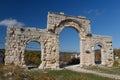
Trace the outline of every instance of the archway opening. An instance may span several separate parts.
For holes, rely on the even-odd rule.
[[[94,48],[94,52],[95,60],[94,60],[96,65],[102,64],[101,63],[101,46],[100,45],[96,45]]]
[[[0,64],[4,64],[5,60],[4,62],[5,54],[5,46],[6,38],[5,40],[6,34],[7,29],[6,26],[0,26],[0,34],[2,34],[0,37]]]
[[[25,65],[29,68],[35,68],[39,67],[39,66],[41,63],[41,47],[39,42],[35,41],[32,41],[28,43],[27,42],[26,47],[24,55]]]
[[[64,66],[79,64],[80,62],[80,38],[78,32],[77,33],[76,29],[69,27],[67,27],[63,29],[60,33],[59,37],[60,45],[59,44],[60,48],[60,54],[59,52],[60,58],[60,67],[66,67]]]

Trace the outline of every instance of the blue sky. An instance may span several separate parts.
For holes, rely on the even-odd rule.
[[[85,16],[91,20],[91,32],[94,34],[107,35],[112,36],[113,40],[113,47],[116,48],[120,48],[120,0],[68,0],[70,1],[66,0],[0,0],[0,35],[1,33],[0,40],[0,48],[4,48],[5,36],[6,36],[5,32],[6,32],[5,26],[9,24],[7,23],[6,25],[6,22],[10,21],[16,25],[21,25],[25,27],[31,27],[42,28],[46,28],[47,22],[47,15],[49,11],[56,12],[63,12],[66,14],[76,16]],[[79,51],[79,37],[77,33],[74,29],[68,28],[66,28],[61,32],[60,37],[60,50],[63,51]]]

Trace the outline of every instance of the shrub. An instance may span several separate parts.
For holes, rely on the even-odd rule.
[[[40,53],[39,53],[36,51],[26,51],[24,57],[25,55],[25,64],[28,65],[35,65],[39,66],[41,62],[41,58]]]
[[[79,64],[80,63],[80,59],[78,58],[73,58],[68,64],[68,65],[72,65]]]
[[[113,67],[119,67],[119,63],[116,59],[113,64]]]

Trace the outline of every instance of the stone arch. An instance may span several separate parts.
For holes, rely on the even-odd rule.
[[[59,47],[59,52],[60,58],[59,56],[60,60],[59,58],[60,64],[60,68],[70,65],[73,65],[80,64],[80,58],[79,58],[80,52],[80,43],[79,45],[80,41],[80,38],[78,33],[75,29],[70,27],[71,28],[67,27],[66,27],[60,32],[59,37],[59,42],[60,44],[59,45],[60,49]],[[70,62],[66,61],[66,53],[61,53],[61,51],[64,52],[70,52],[70,54],[73,53],[72,55],[67,55],[67,58],[71,61],[68,61]],[[64,39],[68,41],[63,44],[62,41],[63,39],[64,41]],[[69,45],[69,48],[64,47],[63,45]],[[70,47],[75,49],[74,50],[70,49]],[[66,36],[65,32],[68,32]],[[72,35],[76,36],[73,38]],[[79,53],[79,54],[73,54],[75,53]],[[76,41],[77,43],[78,44],[75,43]],[[74,46],[76,47],[73,47]]]
[[[34,38],[33,39],[31,38],[27,40],[25,40],[24,44],[27,44],[28,43],[33,41],[38,43],[41,44],[43,42],[38,39]],[[25,46],[26,46],[27,45],[25,45]]]
[[[92,47],[92,56],[93,54],[92,58],[93,56],[92,60],[93,58],[92,62],[93,60],[93,65],[96,65],[95,60],[95,48],[94,50],[95,46],[99,46],[100,48],[101,54],[100,52],[101,56],[101,64],[100,62],[101,66],[104,62],[105,50],[104,52],[105,48],[105,44],[100,42],[97,42],[93,44]]]
[[[85,41],[84,42],[87,33],[89,33],[86,31],[85,28],[82,26],[82,23],[79,22],[79,21],[77,21],[76,19],[65,19],[65,20],[60,21],[60,23],[58,24],[58,26],[54,27],[54,31],[56,35],[58,36],[58,39],[59,39],[60,32],[62,31],[63,29],[67,27],[74,28],[77,31],[78,34],[80,39],[80,42],[79,43],[80,43],[80,52],[81,54],[80,54],[81,56],[80,57],[81,60],[80,60],[80,64],[83,65],[83,59],[84,58],[83,55],[84,55],[84,49],[83,48],[84,48],[85,43],[84,43]],[[59,40],[58,41],[59,41]]]
[[[43,42],[38,39],[32,38],[34,39],[29,38],[31,39],[25,40],[24,44],[24,48],[21,55],[20,54],[21,59],[21,63],[23,67],[27,67],[26,66],[24,58],[25,51],[26,47],[29,42],[36,42],[40,45],[41,51],[41,56],[40,54],[41,58],[41,62],[39,66],[41,65],[43,58],[42,60],[43,53],[43,49],[42,51],[43,45],[42,46]]]
[[[62,20],[59,24],[59,25],[54,28],[55,34],[59,35],[63,28],[64,29],[65,27],[69,27],[74,28],[79,34],[81,38],[84,34],[85,32],[85,30],[82,26],[82,24],[78,21],[74,19],[64,19],[66,20]]]
[[[100,42],[96,42],[94,45],[94,46],[98,45],[100,48],[104,48],[104,44]]]
[[[90,20],[84,17],[75,17],[63,14],[51,13],[49,13],[48,16],[47,29],[28,28],[19,27],[15,27],[11,26],[12,27],[7,27],[7,32],[5,58],[5,64],[9,64],[13,63],[16,65],[18,65],[23,66],[24,62],[24,56],[23,56],[26,43],[30,40],[36,40],[41,43],[41,46],[43,46],[42,52],[44,53],[43,56],[45,56],[41,59],[44,59],[42,63],[42,68],[58,68],[59,64],[59,35],[62,29],[66,27],[71,27],[75,29],[78,33],[80,38],[80,64],[81,68],[83,65],[89,65],[94,64],[93,56],[92,47],[96,44],[98,44],[102,46],[103,52],[102,59],[104,63],[101,64],[107,65],[105,64],[110,65],[114,62],[111,62],[114,61],[113,54],[112,41],[112,37],[108,36],[94,35],[92,34],[91,36],[90,25]],[[92,54],[86,54],[86,50],[87,52]],[[108,61],[108,59],[111,59],[112,61]]]
[[[102,61],[101,60],[101,54],[102,46],[98,44],[97,43],[94,47],[94,61],[96,62],[93,62],[97,65],[100,65]],[[96,52],[97,50],[97,54]],[[96,48],[97,48],[97,49],[96,50]]]
[[[49,19],[50,23],[51,24],[53,25],[49,25],[48,31],[50,31],[55,34],[56,34],[56,35],[58,38],[57,38],[59,42],[59,39],[59,35],[62,30],[67,27],[74,28],[77,32],[79,36],[80,40],[79,44],[80,42],[80,64],[82,67],[85,62],[84,58],[85,60],[84,56],[85,54],[85,50],[86,44],[85,46],[86,43],[87,35],[91,33],[90,32],[89,20],[88,20],[84,18],[73,18],[69,17],[71,18],[66,18],[62,19],[57,22],[54,22],[54,24],[50,22],[53,20],[50,21]],[[59,44],[58,45],[59,47]]]

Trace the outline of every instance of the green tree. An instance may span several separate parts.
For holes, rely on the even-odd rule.
[[[41,62],[41,55],[39,51],[25,51],[25,55],[24,53],[25,59],[25,64],[28,65],[35,65],[39,66]]]
[[[98,50],[95,50],[95,60],[97,61],[101,61],[101,53],[100,49],[96,49]]]
[[[114,49],[114,55],[119,57],[120,59],[120,49]]]

